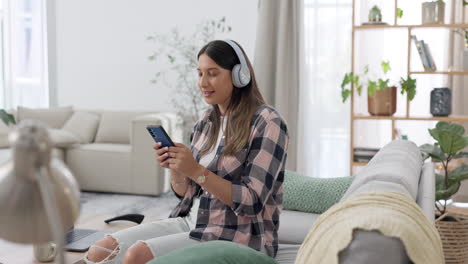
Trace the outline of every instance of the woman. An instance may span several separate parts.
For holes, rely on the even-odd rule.
[[[171,214],[169,219],[137,226],[108,236],[91,247],[85,259],[88,263],[113,261],[127,263],[143,263],[176,249],[193,245],[203,241],[216,240],[228,240],[248,246],[275,258],[278,248],[278,239],[279,217],[282,205],[282,184],[287,153],[288,139],[286,124],[275,110],[266,104],[257,86],[253,69],[244,52],[235,42],[228,40],[224,41],[216,40],[205,45],[198,54],[198,84],[206,102],[212,106],[195,125],[190,149],[182,144],[175,143],[176,147],[161,148],[159,143],[155,144],[156,159],[162,167],[170,169],[172,189],[181,200]]]

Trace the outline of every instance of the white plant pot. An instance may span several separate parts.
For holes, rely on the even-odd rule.
[[[422,24],[444,24],[445,4],[444,2],[435,1],[433,2],[426,2],[422,3]]]

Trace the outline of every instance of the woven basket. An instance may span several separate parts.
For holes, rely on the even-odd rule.
[[[439,233],[442,241],[445,258],[446,263],[468,263],[468,214],[463,212],[458,212],[450,211],[441,216],[436,219],[435,223]],[[441,221],[446,215],[454,217],[457,220],[452,222],[446,221]]]

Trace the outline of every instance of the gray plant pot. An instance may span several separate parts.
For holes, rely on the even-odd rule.
[[[443,24],[444,22],[445,6],[445,2],[435,1],[433,2],[426,2],[422,3],[422,24]]]

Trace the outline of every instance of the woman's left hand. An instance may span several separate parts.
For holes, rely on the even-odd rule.
[[[179,173],[183,174],[193,179],[200,174],[201,175],[202,168],[200,164],[194,159],[191,151],[185,145],[178,143],[174,143],[176,147],[169,147],[169,159],[168,157],[169,168],[174,170]]]

